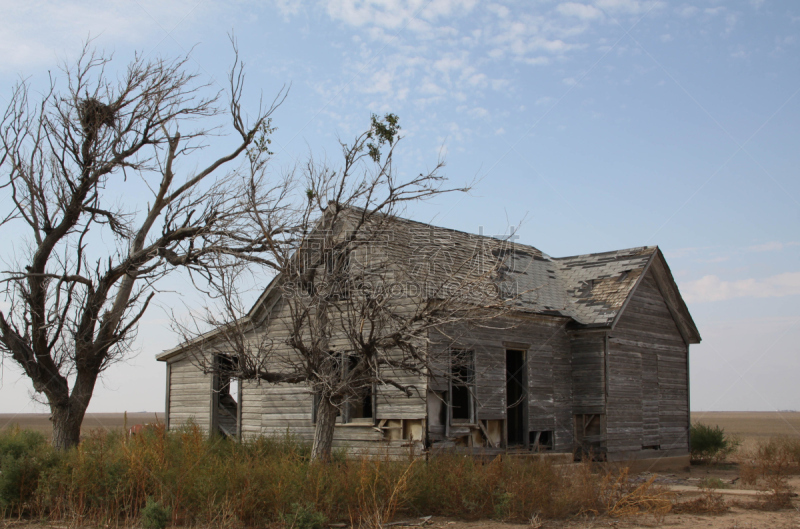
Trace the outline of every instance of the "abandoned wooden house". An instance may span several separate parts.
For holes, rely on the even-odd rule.
[[[333,446],[361,453],[407,455],[411,447],[418,453],[453,447],[482,447],[481,451],[540,450],[573,454],[591,452],[597,457],[613,461],[655,458],[689,458],[689,346],[701,339],[660,249],[654,246],[559,258],[550,257],[533,247],[514,243],[502,275],[521,292],[503,318],[514,325],[476,328],[460,336],[451,353],[466,357],[458,377],[417,377],[414,395],[408,396],[394,387],[375,385],[360,402],[347,404],[338,416]],[[288,431],[310,441],[314,427],[314,394],[301,385],[228,380],[205,372],[194,363],[191,351],[197,344],[187,343],[157,355],[167,366],[166,421],[171,430],[191,420],[208,431],[220,431],[231,436],[282,435]],[[398,219],[388,246],[400,252],[415,252],[431,260],[439,259],[443,249],[454,252],[494,239]],[[282,310],[279,291],[269,286],[250,312],[252,317]],[[279,317],[260,317],[264,333],[280,336]],[[222,354],[219,361],[236,361]]]

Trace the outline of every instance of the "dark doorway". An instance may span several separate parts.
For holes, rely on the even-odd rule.
[[[506,350],[506,385],[507,407],[507,438],[508,446],[515,446],[524,445],[527,438],[526,410],[527,402],[527,379],[526,372],[525,351],[515,350]]]

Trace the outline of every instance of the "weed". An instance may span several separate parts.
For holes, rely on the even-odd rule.
[[[606,477],[605,493],[607,514],[615,518],[622,518],[645,513],[653,514],[657,518],[661,518],[671,511],[674,494],[667,490],[654,484],[657,476],[653,475],[650,479],[638,485],[632,483],[628,477],[628,469],[626,467],[616,475],[610,474]]]
[[[504,520],[509,516],[513,497],[513,493],[506,491],[507,492],[495,493],[494,513],[495,519]]]
[[[693,500],[683,502],[675,503],[672,508],[672,512],[678,514],[710,514],[717,515],[727,513],[729,508],[724,499],[719,494],[709,491],[699,497]]]
[[[145,506],[141,512],[141,524],[144,529],[164,529],[168,523],[171,515],[171,510],[167,507],[163,506],[152,498],[148,498]]]
[[[691,458],[694,463],[704,463],[719,462],[723,460],[735,450],[741,443],[739,439],[726,436],[724,430],[718,426],[713,427],[700,423],[696,423],[691,426],[690,432],[691,446]]]
[[[38,432],[20,429],[16,427],[0,434],[0,511],[21,514],[34,498],[39,485],[39,480],[42,473],[56,464],[58,460],[58,455],[51,447],[44,436]]]
[[[704,477],[698,484],[698,488],[709,489],[727,489],[732,488],[730,484],[725,482],[719,478],[713,477]]]
[[[282,516],[282,521],[284,525],[290,529],[322,529],[325,525],[327,521],[325,515],[315,510],[313,506],[308,504],[295,504],[291,505],[291,512]]]
[[[643,488],[628,484],[628,478],[608,478],[589,463],[559,467],[547,459],[498,457],[490,461],[450,453],[417,461],[381,459],[343,459],[320,465],[310,461],[308,446],[289,436],[249,439],[239,443],[210,438],[193,423],[181,429],[169,432],[158,426],[131,437],[112,432],[91,432],[79,446],[57,456],[51,465],[37,466],[38,478],[25,488],[22,501],[32,516],[73,525],[111,526],[134,525],[156,514],[152,497],[169,506],[168,517],[179,526],[268,526],[279,522],[296,529],[312,529],[326,521],[376,528],[384,525],[399,514],[450,516],[470,519],[496,517],[512,522],[528,523],[535,512],[539,521],[581,515],[606,514],[621,516],[628,512],[662,512],[670,501],[651,482]],[[32,438],[33,454],[48,453]]]

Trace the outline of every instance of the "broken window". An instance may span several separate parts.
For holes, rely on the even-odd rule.
[[[605,456],[604,436],[603,434],[605,427],[605,416],[602,414],[576,414],[574,417],[574,429],[575,453],[577,459],[583,459],[588,457],[592,460],[603,460]]]
[[[529,434],[529,438],[531,450],[538,451],[553,450],[554,438],[553,431],[531,431]]]
[[[344,422],[350,423],[353,422],[360,422],[371,423],[374,416],[373,412],[374,406],[373,398],[374,394],[371,382],[359,388],[355,388],[355,396],[351,397],[345,405]],[[350,372],[356,368],[359,361],[359,357],[355,355],[349,355],[348,360],[347,371]]]
[[[375,406],[373,385],[369,383],[354,389],[354,395],[348,396],[343,404],[337,408],[336,423],[362,423],[373,424]],[[341,369],[341,376],[343,381],[357,367],[359,359],[358,355],[345,355],[341,353],[331,352],[331,356],[336,359],[338,369]],[[313,397],[312,412],[312,423],[316,423],[316,413],[320,397],[316,392]]]
[[[217,429],[223,434],[230,437],[238,437],[239,429],[239,380],[233,376],[238,368],[238,357],[224,354],[218,354],[215,359],[217,366],[214,384],[216,406],[214,412],[214,421]]]
[[[475,382],[474,363],[474,351],[457,349],[452,349],[450,356],[451,367],[449,381],[450,386],[448,407],[449,405],[451,423],[462,423],[471,424],[475,423],[475,417],[474,386]]]
[[[592,438],[600,436],[602,433],[602,414],[577,414],[574,416],[575,424],[575,436],[578,441],[587,438]]]

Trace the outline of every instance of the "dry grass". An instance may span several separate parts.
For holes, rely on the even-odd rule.
[[[729,511],[729,507],[721,495],[707,490],[703,495],[693,500],[677,503],[673,505],[672,512],[676,514],[703,514],[720,515]]]
[[[511,522],[528,522],[607,514],[616,518],[648,513],[662,516],[670,509],[670,496],[651,481],[641,484],[632,483],[626,472],[609,473],[588,463],[560,466],[547,459],[498,457],[489,462],[452,454],[417,462],[336,458],[330,465],[310,462],[308,446],[289,438],[251,440],[243,443],[207,438],[196,426],[169,433],[158,427],[131,438],[118,431],[91,432],[76,449],[57,454],[39,435],[39,441],[23,456],[15,457],[18,480],[6,475],[12,487],[0,491],[0,517],[21,515],[67,523],[115,526],[136,524],[149,497],[171,512],[172,523],[221,527],[265,526],[293,518],[319,519],[361,527],[379,528],[395,516],[435,515],[468,519],[493,519]],[[0,433],[0,440],[6,445],[19,447],[25,432]]]
[[[603,488],[606,494],[606,513],[613,518],[626,518],[638,515],[643,513],[652,514],[659,520],[671,510],[674,494],[665,488],[655,485],[656,474],[643,483],[636,485],[632,484],[628,476],[628,469],[626,468],[616,475],[610,474],[606,476]]]

